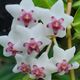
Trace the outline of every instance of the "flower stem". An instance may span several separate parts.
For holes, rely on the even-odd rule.
[[[51,38],[52,42],[56,45],[58,45],[56,38],[56,36],[52,35]]]
[[[50,48],[53,42],[55,45],[58,45],[56,38],[54,35],[51,35],[50,38],[52,42],[51,42],[47,48],[46,52],[49,52]]]
[[[72,25],[68,26],[67,31],[67,38],[68,44],[68,48],[71,48],[72,46],[72,39],[71,30],[71,26]],[[72,3],[72,0],[67,0],[67,10],[66,12],[69,16],[71,12]],[[75,74],[74,70],[70,70],[70,77],[71,79],[69,80],[76,80],[75,75]]]

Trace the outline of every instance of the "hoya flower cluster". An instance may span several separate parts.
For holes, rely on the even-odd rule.
[[[70,64],[69,62],[74,56],[75,51],[76,51],[75,47],[69,48],[71,49],[64,50],[57,45],[54,45],[53,48],[53,57],[49,58],[48,57],[48,50],[47,50],[41,54],[42,55],[38,58],[35,57],[41,52],[41,51],[45,46],[49,46],[50,45],[52,41],[49,38],[49,36],[54,36],[62,38],[66,35],[66,27],[71,24],[72,20],[73,22],[73,17],[68,15],[64,13],[64,6],[62,0],[58,0],[51,8],[52,9],[48,9],[37,7],[35,7],[32,1],[33,0],[22,0],[20,4],[6,5],[6,7],[7,11],[14,17],[12,25],[11,30],[8,35],[2,36],[0,36],[0,43],[4,48],[3,54],[8,57],[10,56],[14,56],[16,60],[17,63],[13,69],[13,72],[16,73],[20,72],[26,74],[31,75],[29,76],[33,79],[37,79],[51,80],[51,74],[56,72],[61,75],[62,75],[68,72],[69,70],[78,68],[79,66],[80,65],[76,62],[74,62]],[[41,22],[38,21],[41,20]]]

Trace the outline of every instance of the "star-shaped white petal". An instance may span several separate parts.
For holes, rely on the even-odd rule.
[[[38,24],[32,28],[31,29],[23,27],[19,25],[18,25],[12,29],[8,35],[9,36],[4,36],[0,37],[0,43],[4,48],[4,52],[2,53],[6,56],[11,56],[13,52],[14,56],[15,54],[20,52],[20,53],[24,52],[24,53],[28,52],[29,54],[33,53],[33,55],[35,51],[38,53],[47,45],[51,43],[51,42],[48,38],[44,37],[43,36],[45,32],[44,29],[43,24],[39,23],[41,24]]]
[[[22,0],[20,3],[20,5],[24,7],[25,9],[29,9],[34,7],[33,1],[31,0],[27,1],[29,0]]]
[[[36,65],[40,67],[43,66],[45,70],[45,74],[46,76],[44,77],[44,80],[51,80],[51,74],[56,72],[57,69],[55,66],[52,62],[50,62],[49,58],[48,58],[48,53],[47,52],[45,52],[34,62],[34,65]],[[45,60],[44,59],[45,59]],[[44,62],[43,62],[44,61]]]
[[[30,28],[25,28],[25,27],[20,25],[16,25],[16,27],[12,27],[14,28],[9,32],[9,37],[10,37],[16,42],[21,40],[21,39],[25,40],[29,39],[29,37],[33,36],[31,37],[35,36],[33,37],[40,37],[38,36],[43,37],[46,35],[45,28],[43,24],[40,23],[38,24],[37,25],[32,27],[33,28],[28,29]]]
[[[25,27],[32,27],[32,26],[37,24],[39,19],[40,18],[36,15],[36,11],[37,12],[33,3],[32,0],[29,1],[27,0],[26,1],[22,0],[20,4],[6,5],[6,10],[12,15],[14,19],[12,25],[12,27],[16,27],[14,26],[20,24],[21,25],[25,25]]]
[[[53,63],[54,64],[55,64],[58,69],[59,74],[63,74],[67,72],[72,69],[75,69],[79,67],[79,63],[75,62],[74,62],[71,64],[69,64],[69,62],[74,56],[75,51],[76,51],[75,47],[69,48],[71,49],[64,50],[58,46],[56,45],[54,45],[53,50],[54,51],[53,56],[51,59],[51,60]]]
[[[18,38],[19,42],[18,40],[19,44],[18,42],[14,47],[15,49],[20,50],[22,50],[25,54],[27,50],[29,52],[31,52],[29,53],[36,51],[38,54],[47,44],[48,46],[51,42],[51,40],[43,36],[45,33],[44,28],[42,24],[39,24],[30,29],[29,28],[27,29],[24,27],[18,25],[15,29],[15,30],[17,33],[16,34],[12,31],[9,36],[10,36],[14,39],[17,40]],[[13,34],[14,33],[13,37],[11,34]],[[29,33],[28,34],[28,32],[29,32]],[[21,36],[18,36],[19,35]]]
[[[31,66],[31,64],[32,66],[35,59],[33,56],[34,55],[28,55],[24,56],[26,55],[16,54],[15,58],[17,63],[15,67],[13,68],[13,72],[16,73],[20,72],[19,68],[18,70],[19,65],[20,67],[22,63],[24,63]]]
[[[0,36],[0,45],[2,45],[4,49],[3,52],[4,56],[8,56],[7,57],[11,56],[15,56],[16,53],[21,53],[21,51],[18,51],[12,47],[17,43],[12,39],[12,38],[6,35],[7,36]]]
[[[53,64],[52,61],[51,63],[47,55],[47,52],[45,52],[37,59],[30,56],[26,56],[18,54],[15,56],[17,63],[18,64],[14,67],[13,72],[17,73],[20,72],[18,68],[21,64],[22,63],[26,64],[30,64],[31,70],[30,76],[33,78],[33,77],[36,78],[43,78],[45,80],[51,80],[51,73],[52,73],[56,72],[56,68]],[[44,58],[45,60],[43,64],[43,62]],[[39,69],[40,73],[38,71]],[[37,70],[37,74],[36,72]],[[34,71],[35,71],[35,72],[34,73]]]
[[[66,27],[68,27],[71,23],[73,21],[73,17],[66,14],[65,15],[64,9],[64,5],[62,0],[58,0],[51,8],[48,12],[48,10],[44,12],[47,14],[43,14],[41,17],[41,19],[46,27],[47,27],[47,34],[50,35],[55,35],[57,37],[64,37],[66,34]],[[41,10],[37,11],[40,13],[39,11]],[[43,12],[42,11],[42,13],[43,13]]]

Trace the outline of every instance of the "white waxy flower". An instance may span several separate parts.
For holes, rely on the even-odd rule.
[[[29,34],[25,32],[27,32],[27,29],[25,27],[19,26],[16,27],[16,29],[19,35],[20,35],[20,38],[19,38],[20,39],[19,42],[14,47],[15,49],[23,51],[25,53],[27,52],[29,55],[34,54],[35,52],[38,53],[36,55],[39,54],[39,53],[46,45],[49,45],[51,43],[51,40],[48,39],[49,38],[43,37],[43,34],[44,32],[42,32],[43,30],[42,30],[43,28],[42,28],[43,27],[42,24],[38,24],[38,25],[30,29],[28,29]],[[40,27],[40,29],[37,31],[38,27]],[[16,36],[16,33],[14,37]],[[28,36],[26,37],[26,36]],[[41,30],[40,30],[41,29]],[[42,30],[42,31],[41,30]],[[40,31],[41,31],[41,32]],[[19,37],[19,36],[18,36]],[[21,38],[21,39],[20,38]]]
[[[33,62],[33,66],[32,66],[32,73],[34,77],[36,77],[36,78],[42,78],[43,80],[51,80],[51,74],[56,72],[56,68],[52,62],[50,62],[49,58],[48,58],[48,53],[47,52],[44,52],[39,58],[35,60],[35,62]],[[43,69],[43,74],[42,75],[39,72],[38,75],[37,75],[37,70],[36,69],[40,70],[42,68]],[[37,76],[40,75],[40,76]],[[45,60],[44,60],[45,59]],[[43,62],[44,61],[44,62]]]
[[[50,35],[55,35],[57,37],[64,37],[66,34],[66,27],[68,27],[71,23],[73,21],[73,17],[66,14],[65,14],[64,10],[64,6],[62,0],[58,0],[51,8],[52,9],[44,11],[43,9],[37,9],[38,13],[36,14],[38,14],[42,11],[41,15],[42,14],[40,17],[44,24],[47,28],[47,34]],[[45,13],[45,14],[44,15],[44,13]]]
[[[29,54],[34,54],[36,52],[38,53],[36,55],[47,45],[51,43],[51,42],[48,38],[44,37],[41,36],[45,33],[43,32],[39,32],[44,30],[43,29],[42,26],[43,28],[42,24],[37,24],[36,26],[30,29],[28,28],[23,27],[18,25],[12,29],[8,35],[9,36],[1,36],[0,39],[0,43],[4,48],[4,52],[2,53],[6,56],[10,56],[14,55],[14,57],[16,53],[22,53],[22,52],[26,53],[27,52]],[[40,27],[38,31],[35,31],[39,28],[37,27]]]
[[[20,4],[6,5],[6,8],[8,12],[12,15],[14,19],[12,25],[12,27],[16,27],[14,26],[19,24],[21,25],[25,25],[23,26],[28,27],[29,26],[30,27],[36,24],[37,24],[39,19],[38,20],[38,16],[36,16],[36,10],[34,5],[32,1],[32,0],[27,1],[29,0],[22,0]]]
[[[73,69],[77,69],[79,67],[79,63],[78,62],[74,62],[70,64],[69,62],[74,56],[75,51],[75,47],[69,48],[71,49],[64,50],[56,45],[54,45],[53,49],[54,53],[52,58],[51,59],[52,63],[53,61],[53,65],[54,63],[57,68],[57,72],[61,75],[63,75],[63,74],[68,72],[69,70]]]
[[[25,37],[25,32],[24,34],[23,32],[22,34],[17,31],[17,29],[15,29],[15,26],[10,32],[9,34],[4,36],[0,36],[0,45],[2,45],[4,49],[3,53],[5,57],[6,55],[7,57],[11,56],[15,56],[17,52],[18,53],[22,53],[21,49],[19,52],[18,50],[14,48],[14,45],[18,43],[19,42],[21,42],[19,41]],[[27,33],[28,35],[27,34],[26,37],[30,37],[29,36],[29,33],[27,28],[26,31],[26,35]]]
[[[15,56],[17,52],[18,53],[22,53],[22,51],[19,51],[13,48],[16,43],[14,40],[13,40],[8,36],[0,36],[0,45],[2,45],[4,49],[3,52],[4,56],[8,56],[7,57],[11,56]]]
[[[16,54],[16,56],[15,56],[17,64],[16,65],[13,69],[13,72],[16,73],[20,72],[25,73],[30,73],[31,71],[31,64],[33,63],[34,59],[33,55],[25,55],[27,56],[24,55]]]
[[[50,40],[46,38],[39,37],[39,38],[30,37],[24,41],[22,41],[15,45],[14,48],[18,49],[16,50],[21,50],[26,53],[26,52],[30,55],[36,53],[34,52],[38,53],[35,55],[39,54],[39,53],[46,45],[50,44]]]
[[[14,67],[13,71],[17,73],[18,72],[28,73],[30,75],[31,78],[41,79],[41,78],[45,80],[51,80],[51,73],[53,73],[56,72],[56,67],[53,65],[53,63],[50,62],[49,58],[48,58],[47,54],[48,55],[47,52],[44,52],[38,59],[34,59],[33,57],[29,56],[20,55],[20,54],[18,54],[16,55],[17,65]],[[45,59],[45,60],[44,60]],[[43,62],[44,61],[44,62]]]
[[[15,39],[15,43],[16,42],[20,40],[23,39],[27,40],[26,39],[31,36],[40,37],[38,36],[43,37],[45,37],[42,35],[46,35],[45,28],[43,24],[39,23],[37,25],[32,27],[33,28],[28,29],[30,28],[25,28],[24,26],[18,25],[17,25],[14,27],[13,28],[9,33],[9,35],[14,41]]]

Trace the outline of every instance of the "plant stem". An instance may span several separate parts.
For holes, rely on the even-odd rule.
[[[72,39],[71,32],[71,28],[67,28],[67,38],[68,44],[68,48],[71,48],[72,46]],[[75,75],[75,74],[74,70],[70,70],[70,77],[71,79],[69,80],[76,80]],[[69,25],[69,27],[70,27],[70,26]]]
[[[67,33],[68,37],[67,35],[68,43],[68,48],[71,48],[72,47],[72,43],[71,39],[72,41],[71,33],[71,29],[69,28],[67,28]],[[75,75],[75,74],[74,70],[70,70],[70,77],[71,79],[69,80],[76,80]]]
[[[68,44],[68,48],[71,48],[72,46],[72,42],[71,29],[71,24],[67,29],[67,38]],[[66,12],[69,16],[71,12],[72,3],[72,0],[67,0],[67,10]],[[71,79],[69,80],[76,80],[75,75],[75,74],[74,70],[70,70],[70,77]]]
[[[69,16],[71,14],[71,10],[72,4],[72,0],[67,0],[67,8],[66,12]]]

